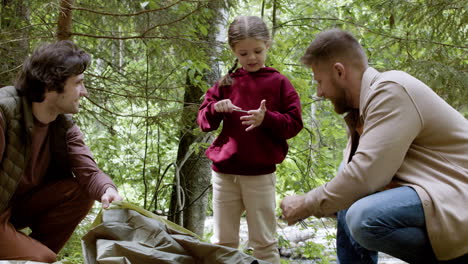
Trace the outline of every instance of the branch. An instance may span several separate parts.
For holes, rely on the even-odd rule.
[[[205,189],[192,201],[188,204],[186,205],[184,205],[184,207],[171,214],[167,214],[155,212],[152,212],[158,215],[165,216],[172,216],[177,215],[177,214],[182,212],[191,206],[205,195],[206,192],[212,188],[212,184],[208,184]]]
[[[29,29],[36,30],[37,27],[43,26],[56,25],[56,23],[37,23],[35,24],[31,24],[24,26],[20,28],[15,28],[17,29],[11,30],[2,31],[1,30],[0,35],[14,34],[18,34],[18,32],[20,32],[25,31]]]
[[[141,34],[143,35],[143,36],[150,31],[157,27],[166,26],[179,22],[183,20],[189,16],[193,14],[200,9],[199,7],[186,14],[180,18],[172,21],[165,24],[158,24],[153,26],[149,28]]]
[[[100,39],[109,39],[120,40],[139,39],[167,39],[165,40],[172,39],[181,39],[179,38],[172,37],[156,36],[149,36],[139,35],[122,37],[108,36],[103,36],[88,34],[82,33],[78,33],[74,32],[76,33],[71,33],[71,35],[78,36],[88,37]]]
[[[85,98],[94,105],[103,110],[113,115],[123,117],[133,117],[146,119],[149,118],[157,118],[159,119],[166,115],[168,115],[171,113],[167,112],[162,112],[156,115],[148,116],[141,115],[127,114],[121,114],[110,110],[100,105],[96,102],[92,100],[88,97]],[[173,112],[180,111],[178,110],[177,110]]]
[[[161,98],[162,97],[148,96],[149,97],[137,95],[122,94],[110,91],[105,89],[99,88],[91,87],[88,85],[87,84],[86,89],[91,90],[98,91],[106,93],[113,95],[122,97],[127,98],[131,98],[148,99],[161,101],[179,103],[181,104],[186,103],[180,100],[176,100]],[[195,105],[199,105],[201,104],[195,103],[188,103],[191,104]]]
[[[407,41],[419,42],[435,44],[437,45],[450,47],[462,49],[468,49],[468,46],[460,46],[452,44],[445,43],[427,40],[419,39],[412,39],[405,37],[401,37],[383,33],[378,32],[371,29],[365,26],[358,24],[354,22],[341,19],[337,18],[312,17],[311,17],[309,18],[303,18],[293,19],[285,22],[277,26],[277,28],[283,27],[292,22],[306,20],[316,20],[320,21],[322,20],[337,21],[356,26],[357,27],[365,29],[365,30],[374,34],[394,39],[398,40]]]
[[[49,39],[52,37],[42,36],[33,36],[35,37],[31,37],[19,38],[13,39],[0,42],[0,46],[2,46],[6,44],[16,42],[20,42],[26,40],[33,40],[31,39],[38,40]]]
[[[123,37],[107,36],[102,36],[89,34],[81,33],[73,33],[72,31],[71,35],[76,36],[88,37],[92,38],[101,39],[125,40],[138,39],[153,39],[174,40],[183,40],[192,43],[198,43],[203,44],[208,43],[212,45],[224,45],[224,43],[219,41],[215,42],[211,42],[199,40],[194,40],[192,37],[188,36],[173,36],[169,37],[163,36],[147,36],[139,35]]]
[[[190,1],[181,0],[174,2],[174,3],[164,7],[148,10],[144,10],[139,12],[126,14],[122,14],[114,13],[99,11],[91,9],[80,7],[73,6],[72,9],[77,10],[84,11],[96,14],[108,16],[125,17],[137,16],[142,14],[160,11],[167,9],[181,2],[199,2],[197,1]]]
[[[11,72],[15,72],[22,67],[23,64],[21,64],[15,67],[15,68],[4,70],[6,71],[0,72],[0,75],[5,74]]]

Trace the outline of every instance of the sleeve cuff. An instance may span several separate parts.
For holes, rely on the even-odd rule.
[[[312,190],[305,194],[305,197],[304,202],[306,206],[306,208],[310,216],[311,215],[316,217],[320,217],[324,216],[320,213],[319,212],[318,200],[317,196],[320,188],[322,188],[323,187],[319,187]]]
[[[264,118],[262,124],[263,127],[269,128],[273,127],[274,121],[274,119],[272,111],[268,110],[265,113]]]

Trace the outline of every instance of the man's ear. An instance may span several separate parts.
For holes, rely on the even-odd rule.
[[[337,62],[333,65],[333,69],[336,74],[340,79],[344,79],[346,78],[346,74],[345,67],[342,63],[338,62]]]

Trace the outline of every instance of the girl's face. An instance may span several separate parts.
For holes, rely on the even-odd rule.
[[[255,72],[259,70],[259,69],[263,67],[266,59],[266,53],[269,48],[269,46],[265,41],[252,38],[247,38],[236,43],[233,48],[233,52],[244,69],[249,72]]]

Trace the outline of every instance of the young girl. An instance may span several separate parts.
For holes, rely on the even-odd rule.
[[[204,132],[216,130],[223,120],[223,128],[219,136],[207,150],[205,155],[212,160],[214,231],[212,243],[237,248],[239,244],[239,228],[241,215],[245,210],[249,233],[249,244],[254,250],[253,254],[256,258],[279,264],[279,253],[277,247],[276,233],[275,200],[276,164],[281,163],[287,154],[288,148],[286,140],[296,135],[302,128],[300,100],[296,91],[288,79],[273,68],[265,67],[266,54],[270,45],[270,35],[265,23],[257,16],[239,16],[230,24],[228,32],[228,42],[236,58],[234,67],[221,80],[208,90],[199,111],[197,123]],[[236,70],[238,62],[241,67]]]

